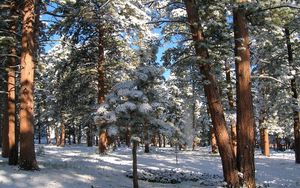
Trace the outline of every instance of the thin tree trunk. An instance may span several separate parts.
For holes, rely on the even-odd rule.
[[[212,153],[217,153],[217,148],[218,150],[216,138],[213,127],[210,126],[210,136],[211,150]]]
[[[60,144],[60,138],[59,133],[59,129],[57,126],[55,129],[55,142],[56,146],[59,146]]]
[[[72,136],[73,141],[72,139],[73,144],[76,144],[76,129],[74,125],[71,127],[73,127]]]
[[[130,147],[131,145],[130,137],[131,137],[130,129],[127,125],[125,136],[125,140],[127,147]]]
[[[97,136],[95,136],[95,145],[98,146],[99,144],[99,137]]]
[[[262,154],[269,157],[270,155],[269,137],[268,133],[268,129],[266,128],[261,128],[261,135],[262,139],[261,137],[262,149]]]
[[[163,133],[162,137],[163,137],[162,141],[163,139],[163,147],[166,147],[166,137]]]
[[[144,151],[145,153],[149,153],[150,151],[149,136],[148,127],[146,122],[145,121],[144,130],[144,143],[145,147]]]
[[[7,107],[8,115],[8,124],[9,152],[9,165],[17,165],[18,163],[18,143],[16,142],[17,134],[16,127],[17,129],[16,118],[16,89],[15,91],[16,85],[16,58],[13,57],[9,59],[9,64],[7,81],[8,101]],[[11,1],[11,15],[14,16],[16,12],[16,6],[15,1]],[[15,32],[17,31],[17,20],[14,20],[11,25],[10,31]],[[17,53],[16,46],[11,47],[11,54],[17,56]]]
[[[8,158],[9,156],[9,136],[8,118],[7,106],[8,102],[7,88],[7,84],[5,84],[6,88],[4,89],[5,93],[6,94],[3,94],[3,101],[2,108],[3,106],[2,116],[2,120],[1,118],[2,124],[2,154],[1,154],[3,158]],[[7,72],[6,73],[5,71],[4,76],[7,77]],[[4,83],[3,81],[2,83]]]
[[[82,135],[81,132],[82,134],[81,125],[78,126],[77,137],[77,144],[81,144],[81,139]]]
[[[105,95],[107,92],[105,74],[105,69],[104,65],[105,65],[104,46],[104,36],[105,32],[102,25],[99,25],[98,32],[99,36],[98,43],[99,56],[97,69],[98,71],[98,103],[101,104],[105,101]],[[103,154],[104,153],[105,153],[108,147],[108,134],[102,130],[102,134],[100,130],[99,137],[99,152]],[[101,129],[105,128],[104,127],[104,125],[100,125]]]
[[[266,156],[270,156],[269,145],[269,140],[268,129],[263,125],[266,120],[266,107],[262,107],[262,109],[260,111],[259,123],[260,131],[260,143],[262,154]],[[263,89],[262,92],[263,95],[265,95],[265,89]]]
[[[157,144],[157,139],[155,134],[153,134],[151,140],[152,146],[155,146],[156,148]]]
[[[294,131],[295,149],[295,162],[299,164],[300,162],[300,112],[296,110],[294,110]],[[290,32],[288,28],[285,28],[286,44],[287,44],[288,58],[289,66],[292,67],[293,67],[294,60],[293,59],[293,53],[290,38]],[[296,106],[297,105],[298,97],[297,88],[297,84],[295,76],[293,74],[293,78],[291,80],[291,89],[293,93],[293,98],[296,102]]]
[[[34,106],[33,104],[34,100],[33,96],[34,80],[34,58],[35,52],[34,41],[34,26],[35,16],[34,12],[35,8],[35,0],[24,0],[23,16],[22,39],[21,67],[21,85],[20,118],[20,168],[26,170],[34,170],[38,169],[35,153],[34,144],[34,131],[33,110]]]
[[[93,146],[91,132],[91,125],[88,125],[88,128],[86,134],[87,134],[86,138],[87,136],[87,145],[88,147],[92,147]]]
[[[158,145],[160,149],[162,146],[162,140],[161,136],[163,136],[159,133],[157,134],[158,136]]]
[[[66,146],[65,145],[65,140],[66,142],[65,138],[66,140],[65,136],[66,138],[65,125],[63,121],[60,128],[61,129],[60,142],[59,146],[62,147]]]
[[[244,0],[239,0],[239,8],[234,8],[233,13],[234,32],[235,44],[236,67],[237,101],[237,134],[238,138],[237,149],[237,162],[239,170],[243,175],[241,184],[248,188],[252,188],[256,186],[255,181],[255,166],[254,159],[255,137],[254,133],[255,127],[254,117],[253,112],[253,105],[251,91],[251,80],[250,59],[249,38],[246,23],[246,10],[243,5]]]
[[[47,136],[46,134],[47,143],[48,145],[51,144],[51,132],[50,127],[51,126],[47,125],[46,132]]]
[[[235,113],[234,101],[233,94],[233,90],[231,82],[230,66],[229,65],[227,61],[225,64],[225,66],[226,82],[228,86],[227,90],[227,94],[229,107],[230,112],[233,116],[233,113]],[[233,117],[229,117],[232,119],[230,119],[231,137],[231,142],[233,146],[235,157],[237,153],[237,139],[236,126],[236,122],[234,118]]]
[[[137,145],[138,145],[137,141],[133,141],[132,155],[133,157],[133,186],[134,188],[138,188],[139,187],[138,185],[138,181],[137,166]]]
[[[231,124],[231,128],[230,126],[231,130],[231,141],[233,148],[235,156],[237,156],[237,129],[235,121],[232,121]]]
[[[194,0],[185,0],[186,9],[188,17],[188,22],[190,23],[190,27],[193,40],[195,44],[194,47],[195,47],[196,55],[201,58],[201,62],[199,64],[200,71],[206,81],[208,81],[208,84],[204,84],[204,88],[205,94],[207,98],[210,114],[211,114],[212,122],[216,136],[220,154],[222,160],[223,172],[225,181],[227,182],[229,186],[235,186],[237,187],[239,183],[238,174],[236,163],[236,160],[229,136],[227,131],[223,108],[221,102],[215,77],[211,72],[210,65],[206,62],[209,57],[208,50],[204,45],[200,45],[206,42],[205,40],[202,29],[199,24],[200,22],[198,12],[198,6]]]
[[[106,130],[105,129],[101,129],[103,130],[100,130],[99,137],[99,153],[101,154],[105,154],[106,150],[107,152],[108,146],[108,134]]]

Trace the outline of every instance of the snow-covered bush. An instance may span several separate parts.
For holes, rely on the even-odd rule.
[[[145,169],[139,169],[138,172],[138,179],[147,181],[152,182],[165,183],[169,183],[173,184],[180,183],[186,181],[192,181],[199,182],[199,185],[206,186],[220,186],[224,184],[223,181],[223,177],[218,175],[212,174],[202,173],[184,170],[178,169],[162,169],[158,170],[143,168]],[[130,172],[126,172],[126,176],[130,178],[132,178],[132,171],[128,171]]]

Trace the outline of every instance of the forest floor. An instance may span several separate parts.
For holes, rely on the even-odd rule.
[[[49,145],[36,145],[37,155],[37,159],[40,167],[40,171],[25,171],[19,170],[17,166],[9,166],[6,159],[0,157],[0,187],[3,188],[132,188],[132,180],[126,176],[131,168],[131,150],[127,148],[120,148],[103,156],[96,153],[96,147],[90,147],[74,145],[63,148]],[[220,158],[218,154],[209,154],[209,148],[199,148],[195,151],[179,151],[177,154],[177,161],[174,149],[168,148],[153,148],[150,154],[144,154],[142,148],[138,152],[138,165],[141,174],[153,177],[153,173],[149,175],[149,169],[161,176],[165,176],[165,179],[179,178],[181,183],[172,184],[170,183],[157,183],[139,180],[139,184],[141,188],[181,188],[204,187],[222,187],[222,170]],[[300,187],[300,165],[296,165],[294,161],[294,154],[292,151],[278,152],[272,151],[270,157],[263,157],[258,150],[256,153],[256,177],[258,185],[262,187],[273,187],[271,188],[288,187],[293,188]],[[198,175],[198,181],[185,181],[179,177],[180,174],[187,177],[189,176]]]

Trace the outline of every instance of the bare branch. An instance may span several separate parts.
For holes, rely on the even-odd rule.
[[[0,57],[13,57],[19,59],[20,59],[20,56],[19,56],[12,54],[0,54]]]
[[[283,85],[286,85],[286,83],[282,82],[282,81],[271,76],[265,75],[260,75],[258,76],[253,76],[250,78],[255,79],[270,79],[275,81]]]

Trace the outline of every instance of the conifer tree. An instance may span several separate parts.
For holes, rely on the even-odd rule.
[[[255,136],[255,124],[253,110],[253,105],[251,91],[251,81],[250,77],[251,73],[250,66],[250,58],[249,37],[247,27],[246,14],[247,12],[243,4],[248,1],[237,1],[237,8],[234,8],[233,13],[234,32],[235,44],[236,71],[237,108],[237,162],[239,170],[243,175],[241,185],[248,187],[256,187],[255,180],[255,167],[254,158]]]
[[[21,91],[20,101],[21,99],[20,110],[20,162],[19,164],[21,169],[28,170],[36,170],[39,168],[37,164],[34,147],[34,125],[33,116],[34,100],[33,96],[34,82],[34,66],[36,49],[34,45],[35,37],[35,0],[26,0],[23,5],[22,30],[22,42],[21,65],[21,73],[20,77]]]

